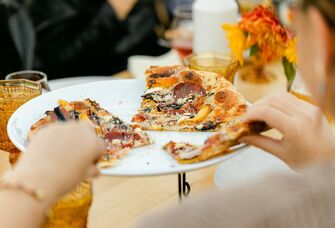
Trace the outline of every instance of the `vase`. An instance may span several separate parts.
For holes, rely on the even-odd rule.
[[[281,61],[270,64],[266,64],[261,67],[257,65],[256,69],[252,66],[247,66],[247,69],[245,69],[245,64],[238,72],[234,84],[239,92],[250,102],[252,103],[273,93],[278,93],[287,91],[287,81]]]
[[[271,64],[266,64],[254,58],[246,59],[244,65],[240,67],[239,73],[240,77],[242,80],[254,83],[259,83],[263,84],[266,83],[270,83],[276,80],[276,76],[272,71],[268,69],[268,65],[270,65]]]

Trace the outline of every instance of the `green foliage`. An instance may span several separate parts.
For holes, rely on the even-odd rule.
[[[285,56],[282,61],[284,69],[285,75],[287,79],[288,83],[288,90],[290,90],[294,80],[296,73],[296,68],[294,64],[288,61],[288,60]]]
[[[250,57],[251,57],[257,54],[260,50],[258,46],[257,45],[253,45],[250,50]]]

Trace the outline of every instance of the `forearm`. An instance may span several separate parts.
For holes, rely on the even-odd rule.
[[[22,192],[13,190],[0,190],[0,227],[12,227],[10,228],[23,227],[30,228],[41,227],[44,221],[47,209],[43,203],[37,201],[30,196]]]
[[[22,186],[27,186],[34,190],[41,191],[43,194],[43,199],[39,200],[32,195],[19,188],[0,187],[0,227],[36,227],[40,227],[46,219],[46,215],[49,208],[57,198],[57,190],[52,188],[50,184],[48,184],[44,181],[43,173],[38,174],[32,170],[28,170],[21,166],[5,175],[2,181],[11,185]]]

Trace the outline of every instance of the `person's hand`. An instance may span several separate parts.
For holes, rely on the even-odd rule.
[[[99,172],[95,165],[104,149],[103,141],[97,137],[93,128],[87,123],[79,123],[53,124],[37,132],[28,146],[26,151],[22,153],[22,156],[15,168],[9,175],[8,180],[16,182],[23,182],[41,190],[45,191],[46,196],[52,201],[72,190],[79,182],[88,177],[98,176]]]
[[[253,145],[271,153],[287,163],[291,168],[296,169],[302,166],[315,163],[331,161],[335,158],[335,147],[334,136],[327,121],[318,107],[298,99],[288,93],[284,93],[266,98],[254,104],[247,112],[244,119],[245,122],[264,121],[270,126],[280,131],[283,135],[282,139],[278,140],[261,135],[255,135],[242,138],[241,142]]]

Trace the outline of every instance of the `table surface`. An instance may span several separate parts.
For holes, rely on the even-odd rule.
[[[178,190],[177,186],[178,182],[177,175],[169,175],[167,176],[132,178],[118,177],[100,177],[94,181],[94,201],[90,213],[88,227],[100,228],[101,227],[117,227],[134,223],[142,216],[153,211],[170,205],[174,205],[178,204]],[[213,177],[217,167],[212,167],[192,172],[187,174],[187,179],[192,187],[190,198],[194,197],[210,188],[215,188]],[[285,78],[279,80],[273,84],[269,85],[261,85],[257,84],[251,85],[246,85],[237,80],[237,85],[245,97],[250,100],[255,100],[272,90],[285,90]],[[0,174],[8,168],[8,157],[6,153],[0,151]],[[114,78],[127,79],[132,78],[130,73],[126,71],[113,76]],[[229,177],[229,171],[226,176]]]

